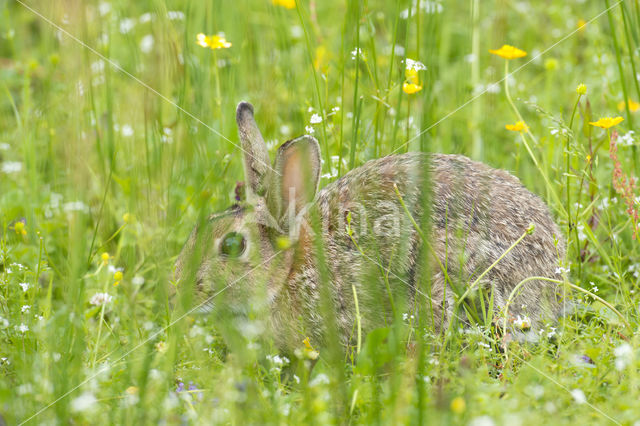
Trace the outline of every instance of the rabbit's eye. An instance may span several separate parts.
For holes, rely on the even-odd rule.
[[[224,236],[220,244],[220,253],[224,256],[235,258],[241,256],[244,252],[246,248],[246,240],[244,236],[240,233],[236,232],[230,232]]]

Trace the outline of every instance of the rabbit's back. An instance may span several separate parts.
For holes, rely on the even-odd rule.
[[[494,313],[504,306],[511,291],[523,279],[533,276],[553,277],[559,258],[564,257],[564,247],[558,228],[542,200],[524,187],[517,178],[508,173],[458,155],[408,153],[370,161],[348,173],[319,192],[315,201],[322,220],[326,265],[338,326],[346,339],[354,325],[354,287],[364,315],[363,324],[364,330],[383,324],[394,308],[393,297],[423,304],[430,291],[436,328],[442,326],[441,320],[448,321],[454,299],[450,287],[445,286],[445,276],[459,286],[464,286],[475,280],[513,244],[533,222],[535,230],[505,256],[482,278],[480,285],[494,289]],[[536,326],[543,317],[556,315],[558,306],[555,286],[542,281],[531,281],[525,285],[510,309],[514,315],[527,315]],[[313,249],[307,251],[304,262],[291,277],[290,284],[300,301],[304,312],[319,312],[320,294],[317,254]],[[310,324],[320,333],[323,326],[319,317]],[[415,225],[428,231],[425,245]],[[419,253],[426,253],[428,270],[419,259]],[[418,284],[420,274],[427,274],[428,278]]]

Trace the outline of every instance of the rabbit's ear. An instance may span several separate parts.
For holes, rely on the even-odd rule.
[[[321,169],[320,150],[318,142],[315,138],[307,135],[287,142],[280,146],[276,157],[274,170],[278,175],[274,177],[270,191],[270,206],[275,209],[274,216],[282,221],[284,212],[296,215],[310,202],[314,199],[318,186]]]
[[[245,167],[245,174],[250,190],[255,194],[262,196],[265,192],[271,170],[270,161],[267,147],[255,121],[253,111],[253,106],[247,102],[240,102],[237,108],[236,117],[241,144],[243,150]]]

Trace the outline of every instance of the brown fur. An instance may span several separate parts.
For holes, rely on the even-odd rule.
[[[429,307],[427,313],[437,331],[448,324],[455,301],[452,289],[445,279],[445,271],[451,283],[463,290],[508,249],[533,222],[536,232],[527,236],[480,280],[482,288],[493,290],[494,312],[500,312],[514,287],[525,278],[533,276],[554,277],[559,258],[564,258],[563,239],[545,204],[510,174],[457,155],[410,153],[370,161],[327,186],[315,195],[319,172],[319,152],[315,138],[305,137],[286,143],[280,148],[273,171],[255,172],[259,167],[247,172],[249,188],[252,192],[245,207],[211,218],[201,245],[200,260],[196,259],[197,293],[204,299],[220,290],[221,286],[257,267],[252,276],[233,285],[226,299],[239,306],[256,302],[246,295],[265,286],[269,325],[281,348],[297,347],[306,334],[319,343],[328,338],[322,298],[322,286],[327,284],[341,343],[349,343],[355,323],[354,287],[359,301],[364,332],[380,326],[390,319],[393,298],[403,310]],[[542,281],[529,281],[510,306],[510,314],[530,316],[534,329],[545,319],[557,315],[559,306],[556,286]],[[250,249],[245,261],[229,262],[218,255],[214,242],[232,230],[246,232]],[[238,113],[241,138],[248,134],[255,138],[257,128],[246,104],[239,104]],[[177,274],[182,276],[186,264],[194,253],[199,232],[194,230],[177,263]],[[260,142],[243,140],[247,158],[256,155],[255,162],[267,162],[264,152],[252,150]],[[328,283],[322,282],[315,236],[321,237]],[[429,231],[428,244],[424,244],[410,218]],[[291,246],[280,253],[278,243],[285,234],[291,238]],[[392,292],[390,297],[381,270],[387,275]],[[411,216],[407,215],[396,192],[396,186]],[[320,218],[320,223],[313,227],[313,217]],[[347,233],[348,217],[353,239]],[[273,261],[260,265],[261,261],[272,257]],[[289,187],[296,187],[295,193],[289,193]]]

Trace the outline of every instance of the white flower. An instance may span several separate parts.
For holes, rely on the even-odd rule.
[[[86,411],[91,409],[97,404],[97,400],[91,392],[86,392],[71,401],[71,411],[76,412],[81,412]]]
[[[134,131],[131,125],[127,124],[124,124],[121,129],[121,132],[122,136],[126,137],[130,137],[133,136],[134,132]]]
[[[405,68],[408,70],[420,71],[421,70],[426,70],[427,68],[424,64],[419,61],[408,58],[406,58],[405,61]]]
[[[322,122],[322,118],[319,114],[315,113],[311,116],[310,121],[310,123],[313,124],[317,124]]]
[[[137,275],[131,280],[132,284],[136,285],[140,285],[144,284],[145,280],[144,277]]]
[[[569,269],[562,267],[558,267],[555,269],[555,273],[559,275],[562,275],[564,273],[568,273],[569,271]]]
[[[619,137],[618,140],[619,145],[624,146],[630,146],[634,145],[635,141],[634,136],[634,131],[631,130],[624,135]]]
[[[144,13],[144,14],[140,16],[139,21],[141,23],[145,23],[149,22],[153,19],[153,15],[150,13]]]
[[[89,302],[92,305],[97,306],[101,306],[111,302],[113,298],[113,296],[112,296],[107,293],[97,293],[92,296],[92,297]]]
[[[20,172],[22,169],[22,164],[23,163],[19,162],[5,161],[7,162],[3,162],[1,168],[2,172],[7,174],[16,173]]]
[[[357,56],[361,56],[364,60],[364,54],[363,56],[362,51],[360,48],[356,48],[352,51],[351,52],[351,59],[354,60],[355,60]]]
[[[150,53],[153,48],[154,44],[154,37],[150,34],[148,34],[141,39],[140,44],[140,50],[144,53]]]
[[[615,366],[617,370],[621,371],[625,369],[627,365],[631,363],[633,356],[633,349],[628,343],[624,343],[614,349],[614,354],[616,358],[615,361]]]
[[[577,404],[583,404],[587,402],[586,396],[585,395],[583,391],[579,389],[572,389],[574,390],[570,391],[571,394]]]
[[[312,126],[306,126],[305,129],[306,134],[311,135],[313,134],[315,130],[314,129]]]
[[[20,283],[19,282],[19,286],[22,288],[23,292],[25,292],[29,289],[30,285],[28,283],[24,282]]]
[[[422,13],[431,14],[441,13],[443,10],[443,6],[439,1],[433,0],[420,0],[420,10]],[[404,9],[399,14],[400,18],[405,19],[409,18],[409,9]],[[417,2],[418,1],[414,0],[411,10],[411,15],[415,17],[417,6]]]
[[[19,332],[24,333],[27,331],[29,331],[29,327],[23,323],[20,324],[20,325],[15,328],[19,331]]]
[[[101,2],[98,7],[99,12],[101,16],[103,16],[107,14],[111,11],[111,7],[110,3],[106,2]]]
[[[469,422],[469,426],[494,426],[495,424],[492,418],[488,416],[481,416],[473,419]]]
[[[314,386],[322,384],[329,384],[330,382],[329,378],[326,374],[322,373],[320,373],[310,381],[309,386]]]
[[[73,202],[68,202],[63,205],[63,208],[66,213],[73,212],[79,211],[78,212],[88,213],[89,211],[89,207],[81,201],[71,201]]]
[[[486,86],[486,91],[489,93],[493,94],[500,93],[501,89],[500,85],[499,84],[494,82],[495,83],[491,83]]]
[[[168,19],[171,20],[184,20],[185,18],[185,14],[181,11],[168,11],[167,14]]]
[[[129,18],[125,18],[120,21],[119,28],[119,30],[121,34],[126,34],[130,32],[134,27],[136,23],[135,19]]]
[[[527,330],[531,328],[531,319],[527,316],[520,317],[520,315],[518,315],[516,320],[514,321],[514,325],[521,330]]]
[[[28,313],[31,307],[30,305],[23,305],[21,309],[21,312],[24,313]]]

